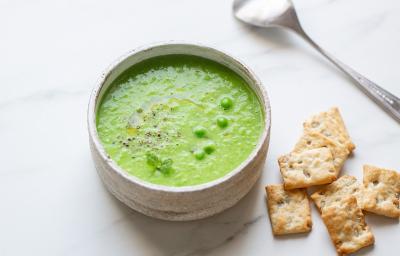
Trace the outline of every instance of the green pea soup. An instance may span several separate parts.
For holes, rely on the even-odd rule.
[[[126,172],[148,182],[169,186],[187,186],[201,184],[220,178],[238,167],[254,150],[264,129],[264,112],[256,95],[244,79],[228,68],[211,60],[189,55],[166,55],[145,60],[131,67],[114,80],[102,98],[97,113],[97,129],[100,140],[109,156]]]

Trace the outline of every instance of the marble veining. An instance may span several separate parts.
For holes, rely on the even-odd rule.
[[[294,34],[274,29],[249,28],[235,20],[231,13],[231,0],[214,1],[210,0],[196,1],[170,0],[138,1],[125,0],[109,1],[0,1],[0,89],[0,154],[2,161],[0,172],[0,256],[29,255],[83,255],[194,256],[269,255],[336,255],[326,230],[316,210],[312,207],[313,230],[310,234],[273,238],[265,204],[264,184],[281,182],[276,158],[291,149],[301,132],[301,122],[311,114],[336,106],[341,110],[350,134],[357,147],[352,157],[346,162],[342,172],[362,179],[362,165],[366,163],[399,170],[400,129],[398,124],[367,98],[350,81]],[[272,125],[270,149],[262,176],[248,195],[235,206],[220,214],[203,220],[179,223],[156,220],[130,210],[107,192],[96,173],[90,156],[86,126],[86,111],[91,89],[104,69],[114,60],[126,52],[141,45],[166,40],[181,40],[197,42],[215,47],[242,59],[260,77],[269,94],[272,110]],[[293,0],[304,28],[324,48],[364,75],[399,96],[400,64],[400,15],[400,2],[395,0],[380,2],[369,0]],[[400,224],[396,221],[368,214],[367,219],[376,237],[376,245],[354,255],[395,255],[400,249],[398,241]]]

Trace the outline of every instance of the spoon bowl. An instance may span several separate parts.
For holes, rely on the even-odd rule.
[[[286,21],[289,17],[293,17],[298,22],[297,16],[294,9],[292,2],[289,0],[235,0],[233,4],[233,12],[236,18],[246,23],[250,24],[254,26],[263,27],[286,27],[290,24]]]

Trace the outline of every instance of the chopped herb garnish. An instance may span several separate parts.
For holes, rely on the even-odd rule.
[[[165,174],[169,174],[172,169],[172,165],[173,163],[172,159],[169,158],[162,161],[160,168],[158,170],[163,173]]]
[[[173,169],[172,168],[173,160],[169,158],[162,160],[159,157],[152,153],[148,152],[147,154],[146,152],[147,164],[150,165],[153,169],[154,171],[158,171],[164,174],[169,174],[171,173]]]
[[[147,164],[155,168],[156,168],[161,165],[161,161],[157,156],[152,153],[147,153],[146,156],[147,160]]]

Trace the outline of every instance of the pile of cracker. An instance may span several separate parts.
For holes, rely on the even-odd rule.
[[[340,255],[352,253],[374,243],[374,237],[369,227],[365,222],[363,211],[369,212],[394,218],[400,218],[399,198],[400,194],[400,173],[394,171],[367,165],[363,167],[364,171],[363,184],[359,183],[355,177],[347,175],[339,176],[342,166],[355,147],[350,138],[338,109],[334,107],[328,111],[313,116],[303,124],[304,128],[303,135],[289,154],[282,156],[278,159],[281,174],[283,178],[283,184],[266,186],[268,210],[274,235],[279,235],[308,232],[311,230],[312,224],[310,206],[306,189],[312,186],[328,184],[323,188],[310,196],[318,209],[336,249]]]

